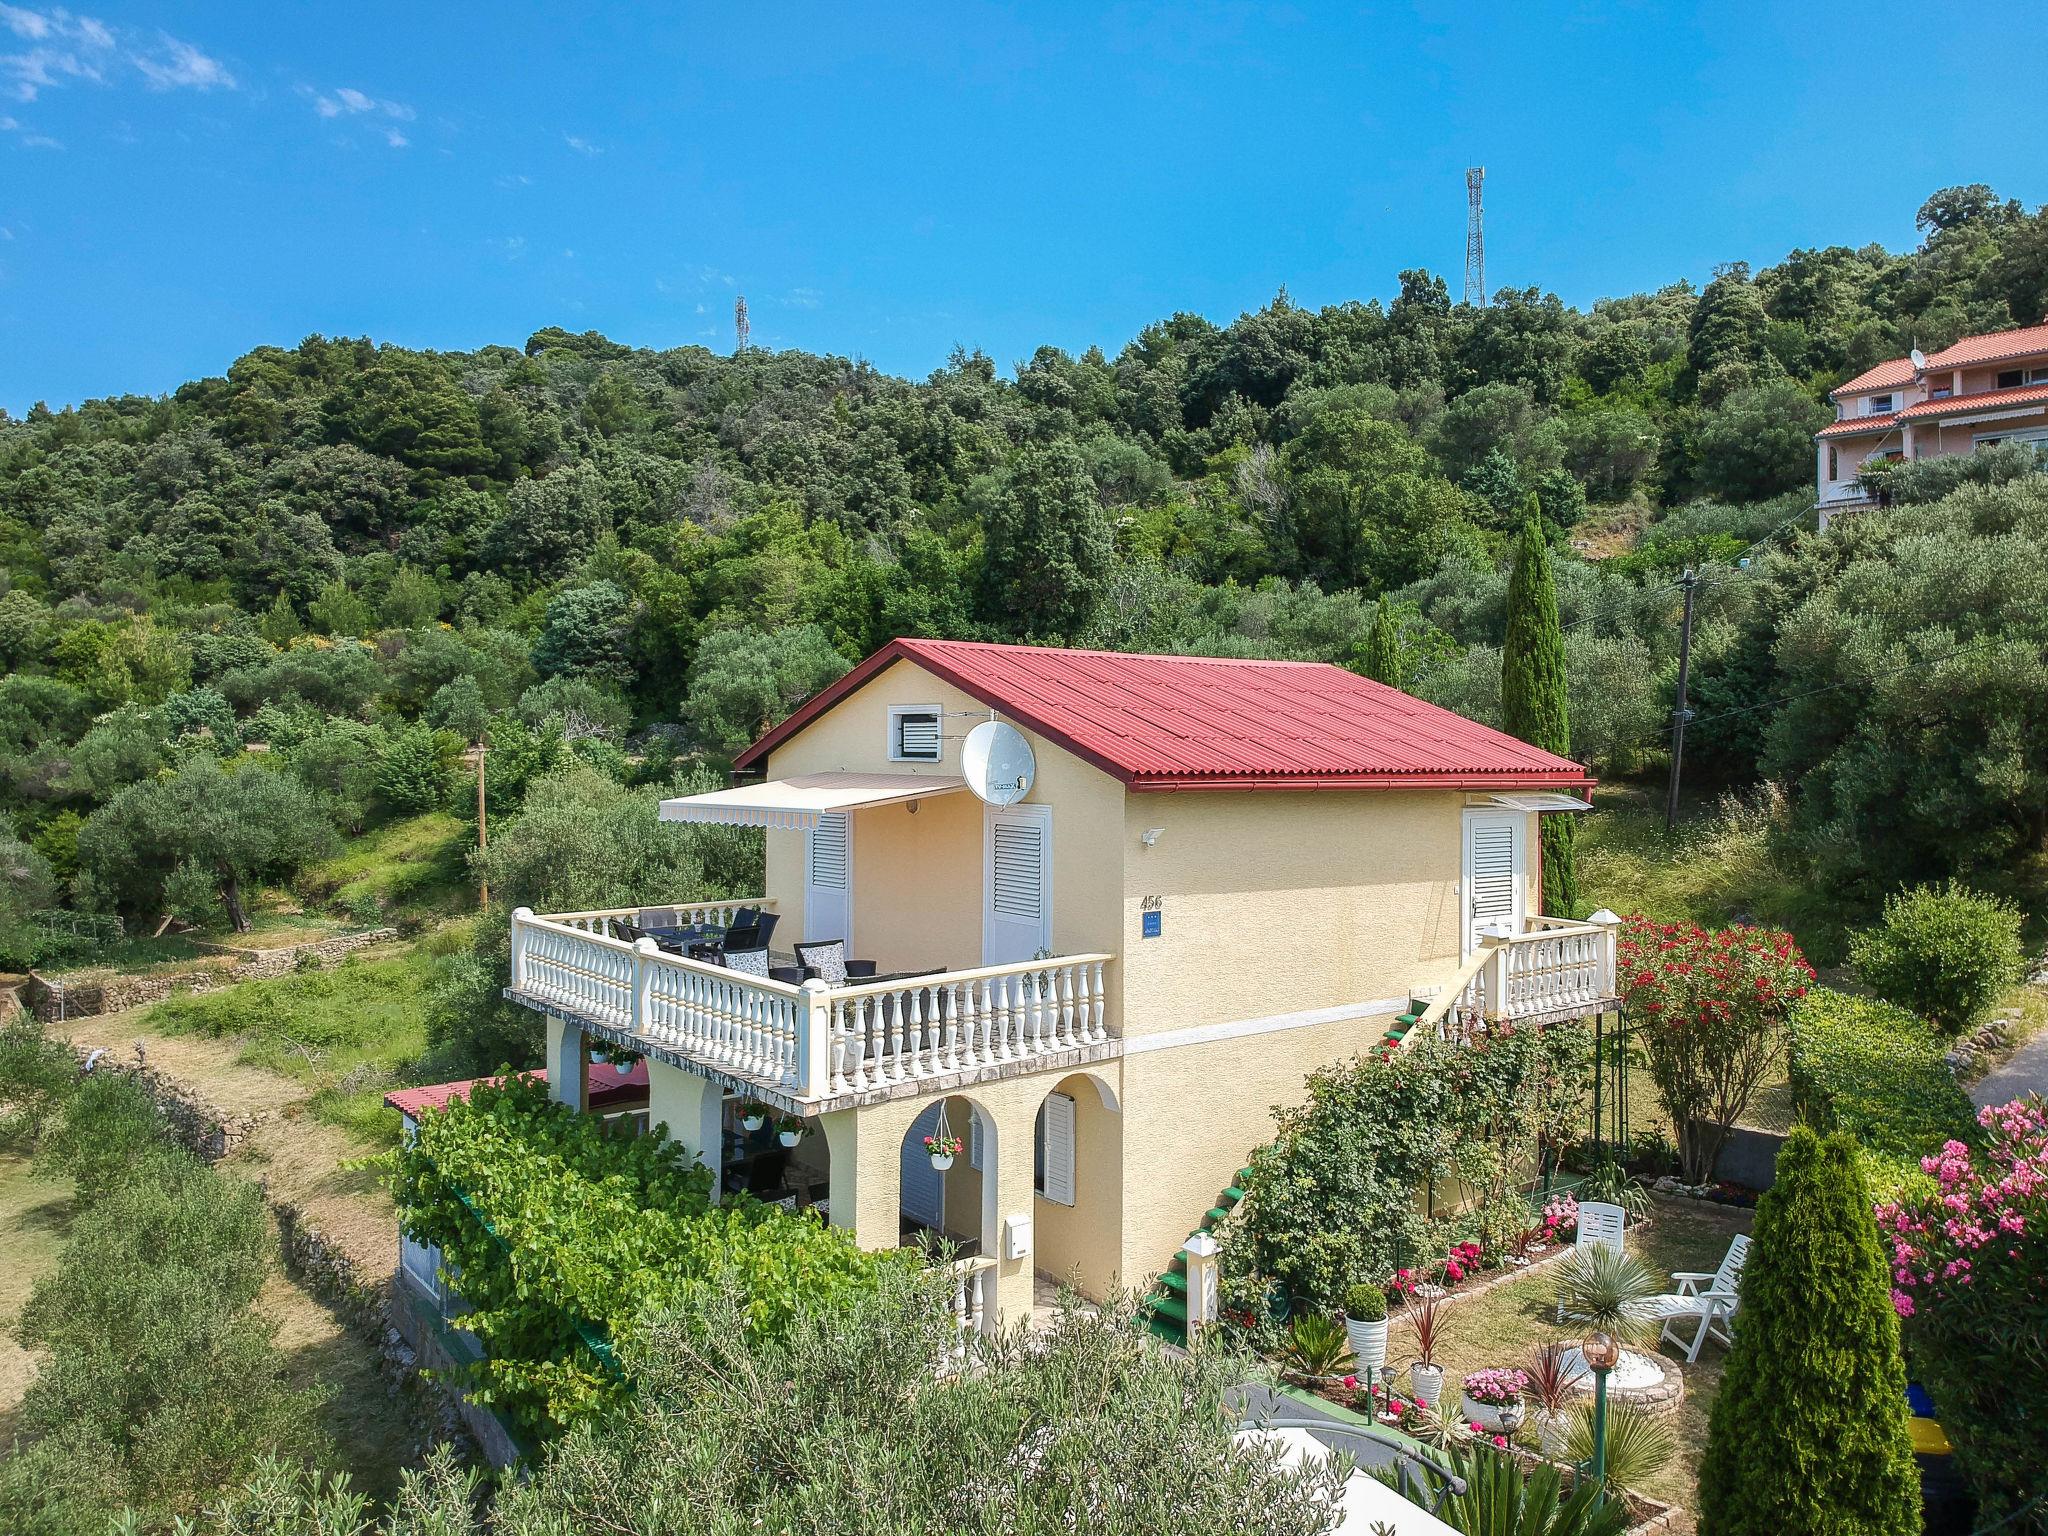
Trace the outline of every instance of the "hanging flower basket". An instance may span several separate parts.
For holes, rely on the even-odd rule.
[[[785,1118],[778,1122],[778,1140],[784,1148],[794,1148],[801,1142],[804,1132],[802,1122],[793,1118]]]
[[[763,1106],[753,1103],[743,1105],[741,1121],[743,1128],[750,1133],[759,1131],[766,1122],[767,1112]]]
[[[961,1139],[942,1131],[924,1138],[924,1143],[933,1168],[938,1171],[945,1171],[951,1167],[955,1159],[963,1149]]]

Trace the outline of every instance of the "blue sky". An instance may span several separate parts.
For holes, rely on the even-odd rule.
[[[1490,285],[1542,285],[1578,305],[1807,243],[1913,243],[1912,212],[1934,187],[1979,179],[2031,204],[2048,200],[2048,137],[2032,127],[2048,12],[2015,5],[1988,31],[1912,6],[1424,4],[1351,6],[609,5],[303,3],[50,6],[0,3],[0,407],[169,389],[265,342],[289,344],[314,331],[449,348],[511,343],[550,323],[647,346],[730,345],[733,296],[748,296],[756,343],[850,354],[921,377],[957,343],[985,348],[1004,369],[1042,343],[1113,351],[1148,321],[1185,308],[1225,321],[1286,285],[1298,303],[1390,296],[1401,267],[1426,265],[1460,281],[1466,164],[1486,164]]]

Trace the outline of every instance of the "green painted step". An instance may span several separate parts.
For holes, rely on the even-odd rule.
[[[1144,1321],[1147,1329],[1166,1342],[1176,1345],[1184,1345],[1186,1341],[1184,1326],[1178,1327],[1171,1323],[1148,1315]]]
[[[1187,1287],[1187,1278],[1184,1272],[1168,1271],[1160,1276],[1157,1284],[1165,1289],[1185,1295]]]
[[[1244,1198],[1246,1192],[1244,1188],[1235,1185],[1226,1189],[1223,1193],[1224,1198],[1233,1206]]]
[[[1217,1206],[1211,1208],[1205,1215],[1202,1225],[1204,1231],[1208,1230],[1228,1216],[1229,1208],[1222,1206]]]
[[[1153,1316],[1170,1320],[1179,1326],[1184,1338],[1187,1315],[1187,1304],[1183,1298],[1172,1296],[1157,1296],[1151,1299],[1150,1310]]]

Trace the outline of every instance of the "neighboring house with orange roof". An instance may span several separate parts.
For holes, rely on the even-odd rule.
[[[1315,1069],[1455,1023],[1491,1018],[1538,1024],[1613,1010],[1615,921],[1573,922],[1541,913],[1538,816],[1584,809],[1593,783],[1584,767],[1336,666],[900,639],[878,651],[739,755],[735,788],[662,802],[664,819],[765,828],[766,890],[719,903],[679,890],[671,906],[512,916],[510,999],[545,1016],[551,1092],[587,1106],[591,1049],[645,1056],[649,1115],[730,1185],[814,1209],[873,1248],[932,1232],[960,1244],[956,1306],[975,1325],[1030,1314],[1048,1277],[1095,1295],[1159,1280],[1157,1326],[1170,1331],[1214,1303],[1195,1232],[1235,1200],[1238,1171]],[[996,781],[969,759],[966,736],[992,720],[1010,755]]]
[[[1886,361],[1830,391],[1838,419],[1817,433],[1817,494],[1823,528],[1833,513],[1869,505],[1872,500],[1859,479],[1866,464],[1886,460],[1913,460],[1960,454],[2007,441],[2033,442],[2048,453],[2048,323],[1966,338],[1930,356],[1914,355]]]

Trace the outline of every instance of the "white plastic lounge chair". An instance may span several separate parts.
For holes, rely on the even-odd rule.
[[[1694,1363],[1709,1334],[1728,1346],[1732,1341],[1730,1326],[1739,1306],[1739,1282],[1751,1241],[1747,1235],[1735,1235],[1724,1259],[1716,1272],[1679,1272],[1672,1274],[1679,1290],[1646,1303],[1646,1315],[1661,1319],[1660,1344],[1668,1340],[1683,1349],[1687,1363]]]
[[[1624,1252],[1625,1209],[1609,1202],[1583,1202],[1579,1205],[1575,1244],[1575,1252],[1605,1247],[1618,1254]],[[1560,1300],[1557,1313],[1558,1324],[1564,1323],[1564,1303]]]

